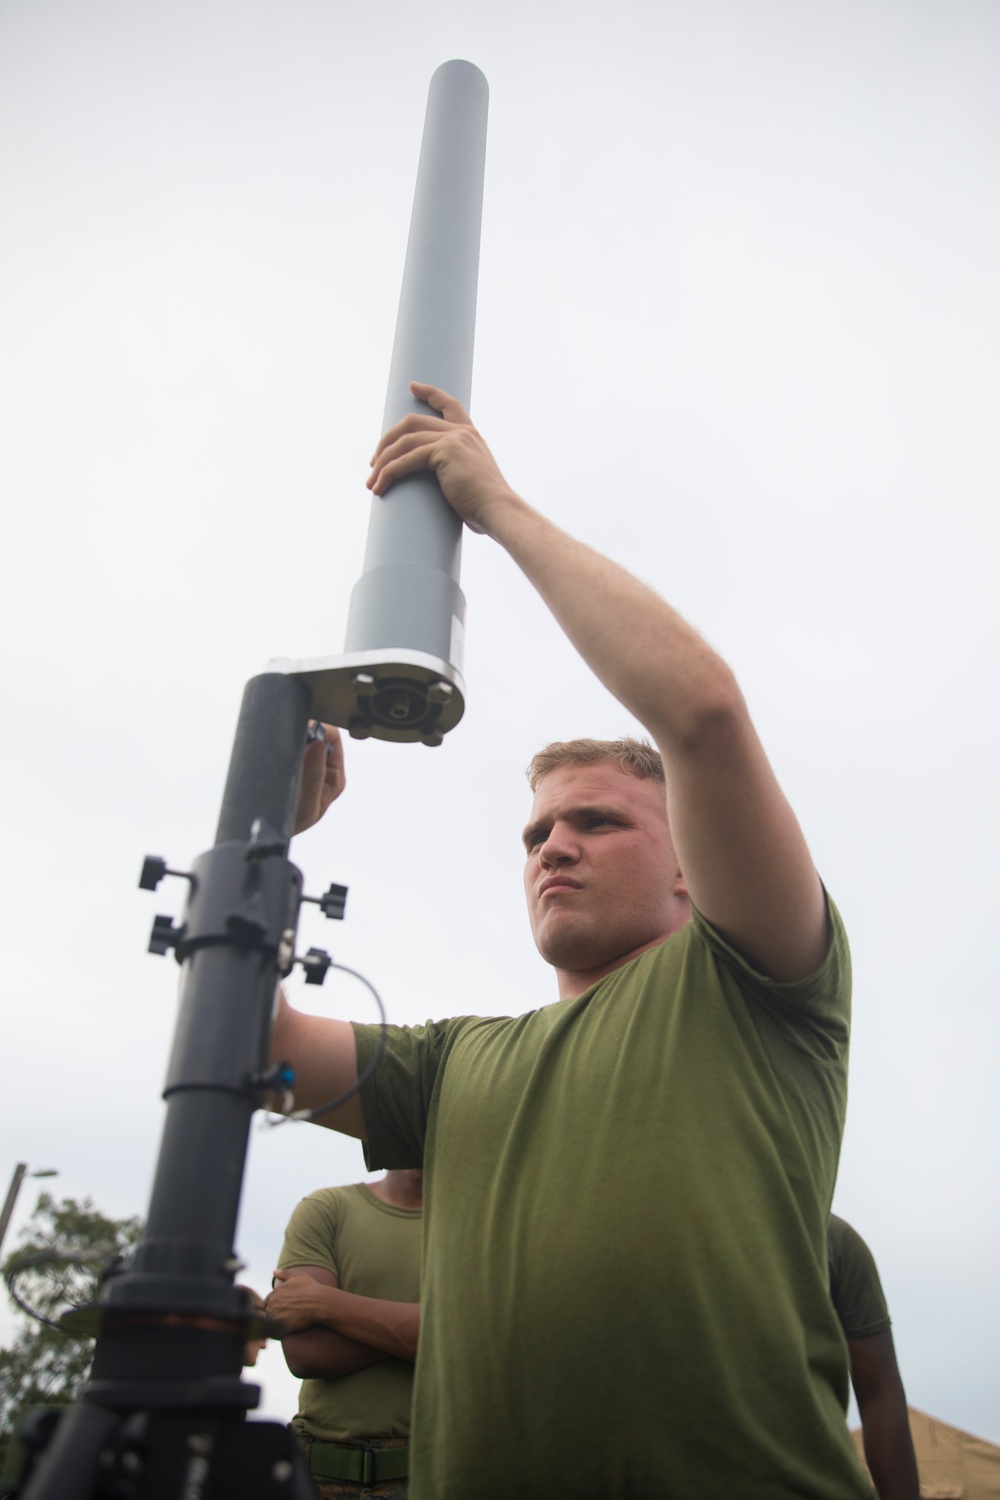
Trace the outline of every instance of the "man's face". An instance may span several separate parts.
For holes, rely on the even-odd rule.
[[[256,1365],[257,1359],[260,1352],[266,1347],[267,1339],[254,1339],[246,1341],[244,1346],[243,1365],[251,1367]]]
[[[525,887],[532,930],[539,953],[559,970],[581,973],[615,966],[665,938],[687,919],[686,897],[667,820],[663,785],[634,777],[608,761],[590,765],[566,765],[546,774],[539,783],[524,838],[526,852]]]

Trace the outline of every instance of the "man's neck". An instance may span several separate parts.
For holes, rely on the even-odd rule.
[[[423,1200],[422,1185],[422,1172],[415,1170],[392,1170],[380,1181],[368,1184],[369,1190],[382,1201],[390,1205],[408,1209],[421,1209]]]
[[[677,931],[681,930],[691,920],[691,908],[688,902],[681,919],[668,931],[602,965],[589,969],[573,971],[555,968],[559,1001],[576,998],[609,974],[623,967],[641,954],[664,943]]]

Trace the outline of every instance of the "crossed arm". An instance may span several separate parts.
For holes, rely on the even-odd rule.
[[[336,1276],[323,1266],[296,1266],[274,1274],[279,1284],[266,1300],[267,1315],[283,1322],[290,1331],[281,1342],[289,1371],[298,1378],[337,1379],[393,1357],[411,1362],[415,1361],[420,1327],[420,1304],[389,1301],[345,1292],[339,1288]]]

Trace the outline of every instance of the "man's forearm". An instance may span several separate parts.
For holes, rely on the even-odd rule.
[[[692,749],[704,724],[716,722],[720,712],[744,713],[743,701],[731,670],[703,639],[665,600],[621,567],[557,527],[511,492],[506,504],[490,511],[490,534],[504,548],[538,592],[569,639],[603,684],[649,731],[667,754]]]
[[[311,1378],[333,1380],[350,1375],[384,1361],[386,1354],[368,1345],[348,1338],[327,1327],[316,1326],[285,1337],[282,1341],[283,1353],[290,1372],[298,1379]]]
[[[414,1362],[416,1355],[420,1324],[420,1304],[397,1302],[349,1293],[336,1288],[324,1287],[318,1300],[321,1323],[346,1338],[368,1346],[384,1355]]]
[[[887,1404],[885,1409],[866,1413],[862,1421],[865,1458],[880,1500],[919,1500],[919,1478],[906,1410]]]

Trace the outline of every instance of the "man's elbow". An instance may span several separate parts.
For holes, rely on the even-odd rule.
[[[326,1351],[316,1347],[316,1340],[308,1334],[287,1336],[282,1342],[282,1350],[288,1370],[296,1379],[323,1378],[327,1375],[328,1359],[323,1357]]]
[[[284,1353],[286,1365],[290,1373],[297,1379],[317,1378],[317,1372],[312,1366],[312,1362],[307,1358],[286,1349]]]
[[[702,755],[707,747],[722,743],[740,731],[749,721],[747,705],[734,673],[721,658],[710,652],[701,670],[692,681],[687,699],[682,709],[675,703],[673,707],[674,722],[671,735],[675,754]]]

